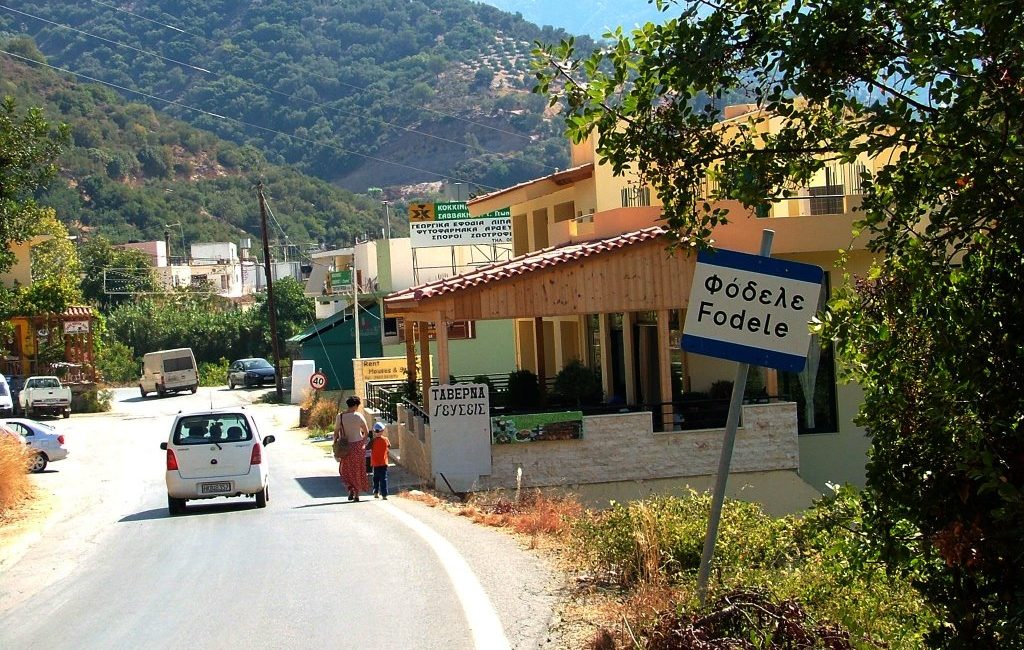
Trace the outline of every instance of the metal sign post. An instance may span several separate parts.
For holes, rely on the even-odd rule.
[[[703,252],[699,254],[690,296],[682,344],[684,350],[738,362],[698,578],[698,596],[702,607],[706,602],[709,577],[749,367],[754,364],[799,373],[806,364],[811,336],[807,325],[817,308],[824,270],[812,265],[770,258],[773,231],[763,230],[760,256],[732,251]]]
[[[701,607],[706,604],[707,590],[711,566],[730,468],[732,456],[750,363],[739,363],[733,387],[723,443],[713,495],[710,516],[702,553],[698,577],[698,596]],[[774,231],[764,229],[762,236],[760,256],[770,257]]]

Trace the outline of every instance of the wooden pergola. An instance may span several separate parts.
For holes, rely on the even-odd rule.
[[[607,238],[546,248],[448,279],[425,284],[391,294],[384,301],[386,316],[406,319],[405,340],[410,382],[416,384],[416,343],[410,322],[422,323],[417,329],[423,375],[420,379],[426,408],[431,380],[429,358],[429,323],[435,326],[439,376],[446,379],[450,374],[446,322],[463,320],[534,319],[534,346],[541,385],[545,379],[543,318],[598,314],[600,327],[602,375],[606,394],[610,394],[610,314],[623,313],[627,403],[635,403],[637,379],[633,371],[632,314],[641,311],[656,311],[660,403],[671,403],[669,320],[671,310],[686,308],[697,256],[678,251],[669,254],[670,241],[663,228],[653,227]]]

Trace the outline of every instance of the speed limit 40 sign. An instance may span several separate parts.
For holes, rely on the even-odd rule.
[[[327,382],[327,376],[322,372],[315,372],[310,378],[309,382],[311,387],[315,390],[322,390],[326,386]]]

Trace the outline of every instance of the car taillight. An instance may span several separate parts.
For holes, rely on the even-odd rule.
[[[58,445],[64,445],[65,443],[65,437],[62,435],[58,435],[57,441],[58,440]]]
[[[258,465],[262,463],[262,458],[261,447],[259,443],[254,443],[251,454],[250,463],[252,465]]]
[[[166,469],[169,471],[178,470],[178,466],[175,454],[172,449],[167,449],[166,460]]]

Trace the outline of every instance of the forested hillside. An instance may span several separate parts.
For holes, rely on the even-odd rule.
[[[453,179],[495,188],[547,173],[567,161],[561,122],[544,115],[545,100],[530,93],[529,52],[534,40],[553,41],[566,35],[550,28],[542,29],[495,8],[465,0],[270,0],[242,3],[231,0],[156,0],[132,3],[73,0],[52,0],[42,3],[13,0],[0,9],[0,32],[32,35],[49,64],[116,85],[133,98],[239,144],[256,145],[272,162],[293,164],[306,172],[359,192],[366,188]]]
[[[357,196],[287,167],[267,164],[261,152],[250,146],[241,147],[161,114],[144,104],[127,102],[106,85],[77,83],[74,78],[0,54],[0,96],[13,96],[22,112],[30,106],[41,106],[49,122],[69,124],[73,141],[58,161],[61,173],[38,198],[40,203],[53,208],[72,234],[102,234],[114,242],[163,238],[168,224],[172,224],[172,250],[178,256],[180,241],[236,241],[244,234],[259,236],[259,210],[254,186],[262,177],[274,217],[270,233],[276,244],[290,243],[304,248],[305,244],[350,245],[355,234],[377,231],[382,220],[380,203],[365,196]],[[27,39],[3,42],[2,48],[27,58],[41,58]]]

